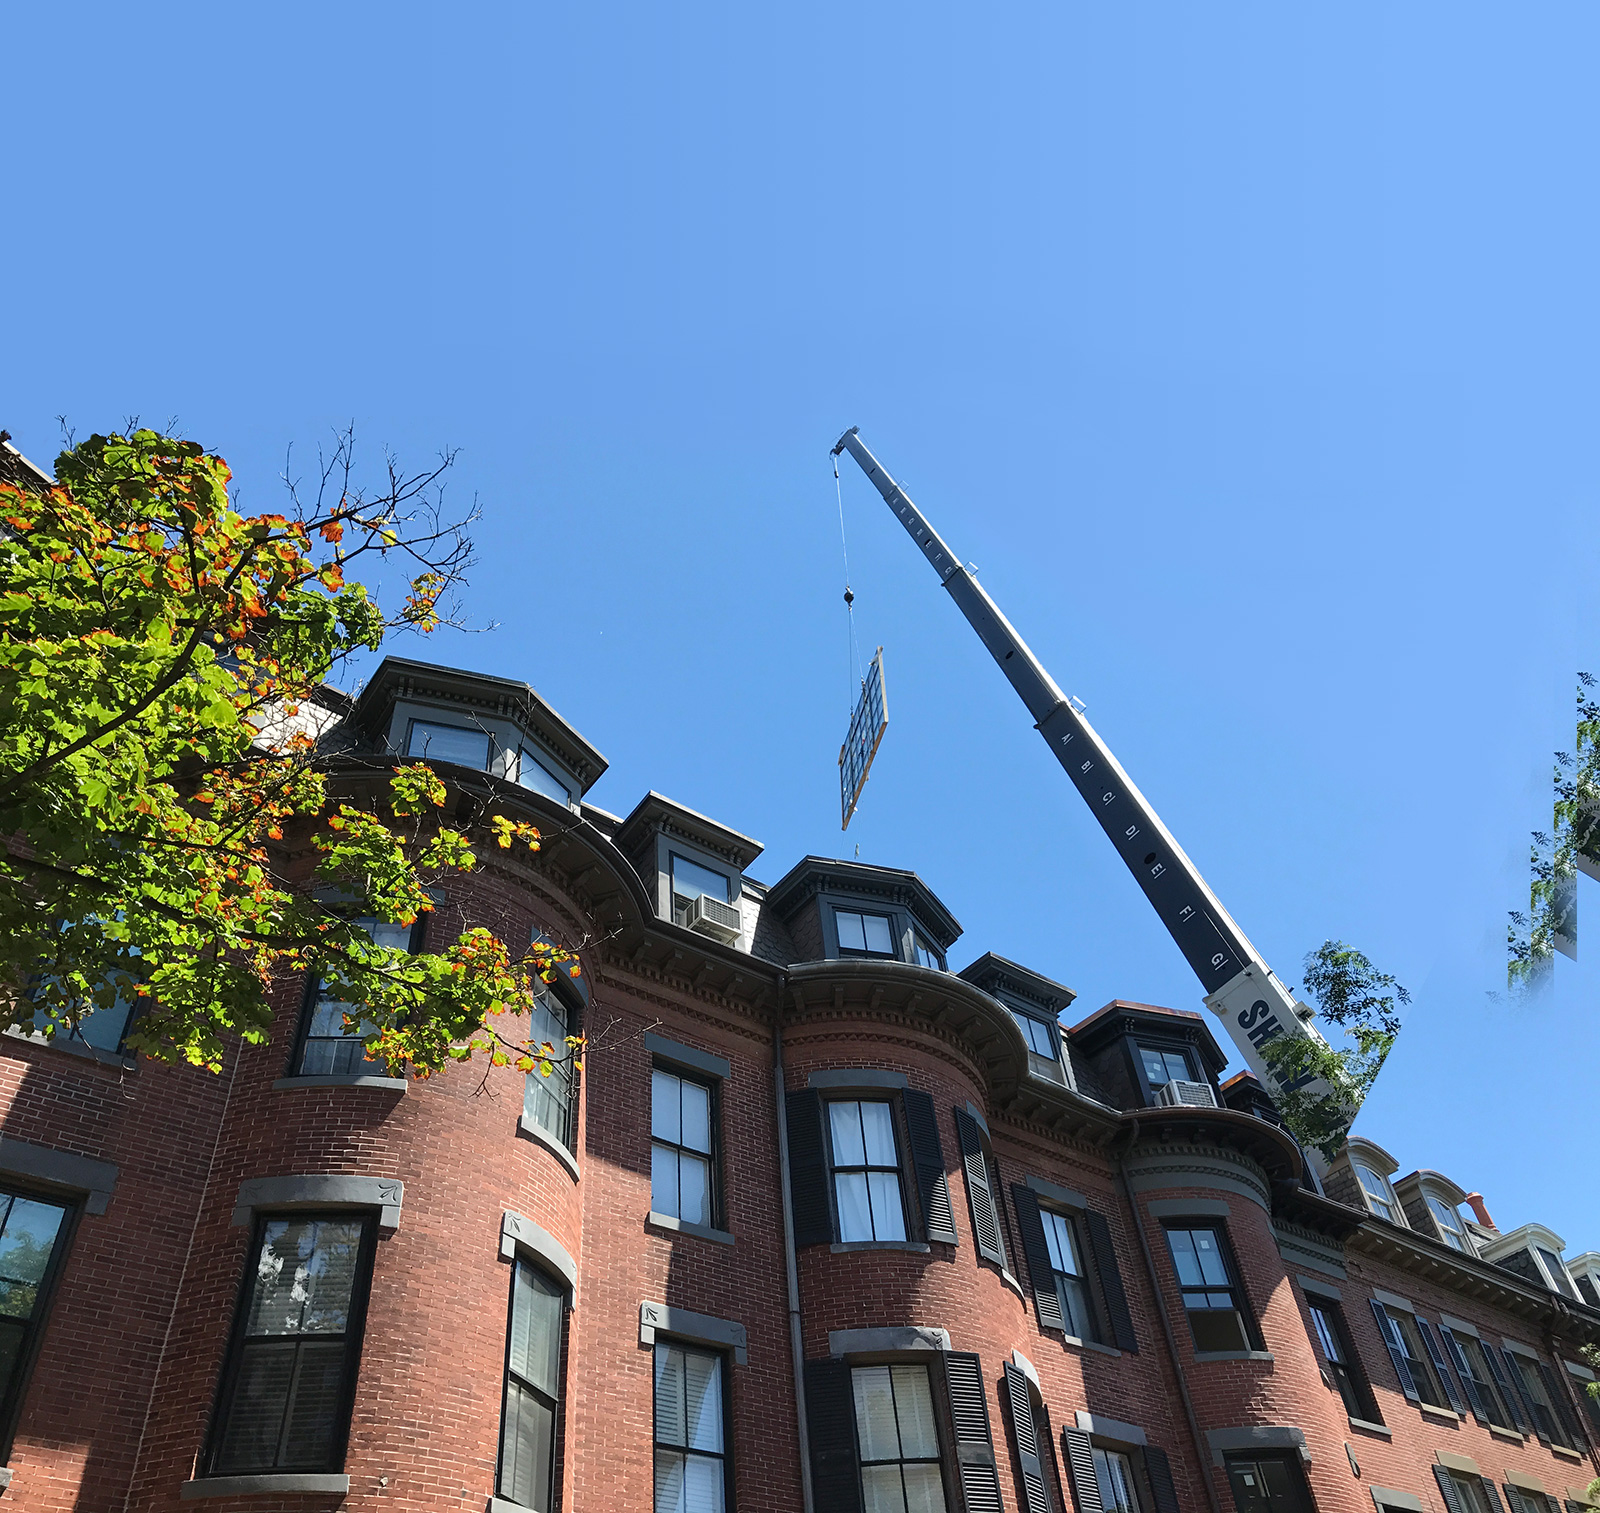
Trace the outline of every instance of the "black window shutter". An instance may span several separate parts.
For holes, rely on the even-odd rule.
[[[1063,1429],[1063,1438],[1070,1481],[1078,1513],[1105,1513],[1093,1464],[1091,1439],[1087,1432],[1073,1428]]]
[[[931,1095],[919,1089],[906,1089],[902,1095],[911,1154],[922,1211],[926,1239],[951,1244],[958,1243],[940,1136]]]
[[[1158,1447],[1146,1446],[1144,1453],[1145,1464],[1156,1506],[1156,1513],[1181,1513],[1169,1459],[1165,1451]]]
[[[1487,1499],[1491,1513],[1505,1513],[1494,1482],[1489,1478],[1480,1476],[1478,1479]]]
[[[814,1089],[786,1092],[786,1121],[789,1150],[791,1195],[796,1246],[804,1246],[829,1243],[833,1238],[831,1207],[829,1199],[827,1154],[823,1135],[821,1098]]]
[[[1420,1402],[1420,1397],[1407,1362],[1401,1348],[1397,1329],[1382,1303],[1375,1298],[1370,1300],[1380,1336],[1388,1351],[1402,1389],[1406,1397],[1414,1402]]]
[[[1064,1320],[1036,1194],[1024,1184],[1012,1185],[1012,1195],[1024,1254],[1034,1295],[1037,1318],[1041,1329],[1064,1330]]]
[[[1526,1434],[1531,1432],[1531,1427],[1524,1413],[1522,1396],[1519,1387],[1513,1383],[1509,1376],[1509,1367],[1504,1363],[1497,1348],[1484,1339],[1482,1345],[1484,1355],[1508,1413],[1513,1421],[1511,1426]]]
[[[1541,1424],[1537,1406],[1528,1392],[1522,1376],[1522,1362],[1514,1358],[1511,1352],[1503,1351],[1506,1369],[1514,1391],[1520,1400],[1532,1432],[1547,1445],[1550,1441]],[[1523,1513],[1518,1507],[1513,1513]]]
[[[1536,1363],[1548,1397],[1553,1407],[1558,1425],[1564,1433],[1566,1448],[1582,1451],[1586,1448],[1586,1441],[1580,1426],[1575,1422],[1567,1397],[1553,1370],[1543,1360]]]
[[[1505,1498],[1510,1513],[1530,1513],[1519,1489],[1509,1482],[1504,1484]]]
[[[844,1513],[861,1513],[862,1504],[857,1463],[852,1384],[848,1362],[830,1359],[807,1361],[804,1368],[808,1432],[814,1496],[818,1508],[837,1509]]]
[[[980,1256],[1005,1269],[1007,1265],[995,1196],[990,1185],[987,1156],[981,1129],[966,1109],[958,1108],[954,1110],[962,1156],[976,1245]]]
[[[1449,1369],[1429,1322],[1419,1315],[1415,1317],[1415,1322],[1424,1342],[1425,1347],[1453,1410],[1459,1414],[1466,1413],[1466,1405]]]
[[[1441,1322],[1439,1331],[1475,1417],[1479,1422],[1488,1425],[1490,1418],[1486,1403],[1466,1360],[1464,1352],[1449,1327]]]
[[[1131,1315],[1117,1260],[1109,1224],[1104,1215],[1087,1209],[1083,1214],[1084,1226],[1106,1309],[1113,1343],[1119,1348],[1130,1353],[1137,1353],[1138,1348]]]
[[[954,1433],[955,1457],[966,1513],[1004,1513],[979,1356],[969,1353],[942,1352],[947,1393]]]
[[[1008,1361],[1004,1365],[1003,1386],[1012,1423],[1013,1437],[1019,1463],[1024,1513],[1053,1513],[1043,1466],[1038,1429],[1035,1422],[1029,1380],[1017,1366]]]
[[[1432,1468],[1448,1513],[1470,1513],[1464,1506],[1460,1491],[1447,1469],[1443,1465],[1435,1464]]]

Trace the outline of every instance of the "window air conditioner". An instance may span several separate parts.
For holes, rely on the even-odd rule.
[[[732,905],[703,894],[689,904],[685,921],[688,928],[708,935],[726,944],[734,944],[739,936],[742,922],[740,910]]]
[[[1157,1091],[1157,1103],[1166,1106],[1191,1106],[1217,1108],[1218,1104],[1215,1092],[1209,1083],[1184,1080],[1172,1080]]]

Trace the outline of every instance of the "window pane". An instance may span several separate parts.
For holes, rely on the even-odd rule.
[[[685,1455],[657,1447],[655,1454],[655,1513],[684,1513]]]
[[[1152,1088],[1163,1086],[1168,1079],[1164,1058],[1159,1050],[1140,1046],[1141,1057],[1146,1074]]]
[[[285,1219],[268,1221],[258,1261],[246,1331],[250,1335],[342,1332],[346,1326],[363,1226],[362,1220]]]
[[[659,1443],[683,1447],[687,1438],[687,1411],[685,1394],[683,1351],[670,1346],[658,1343],[655,1352],[655,1438]]]
[[[1320,1307],[1312,1305],[1309,1310],[1318,1340],[1325,1358],[1329,1363],[1342,1364],[1342,1358],[1330,1322]]]
[[[861,1125],[861,1105],[854,1102],[834,1102],[829,1104],[830,1127],[832,1138],[834,1164],[839,1167],[865,1165],[866,1161]]]
[[[864,1513],[906,1513],[906,1505],[902,1488],[901,1469],[898,1463],[880,1466],[865,1466],[862,1470],[863,1504]]]
[[[514,1284],[513,1315],[509,1356],[511,1371],[552,1398],[558,1396],[561,1337],[565,1296],[563,1288],[539,1269],[519,1260]]]
[[[680,1209],[677,1216],[683,1221],[707,1225],[712,1223],[710,1197],[709,1164],[703,1159],[685,1153],[678,1156]]]
[[[651,1205],[653,1212],[680,1219],[679,1164],[677,1148],[652,1143],[652,1184]]]
[[[1066,1332],[1083,1339],[1096,1339],[1092,1324],[1092,1317],[1082,1283],[1074,1279],[1063,1277],[1058,1282],[1059,1293],[1063,1309]]]
[[[862,916],[858,913],[848,911],[836,910],[835,916],[840,948],[847,950],[866,950],[866,943]]]
[[[861,1122],[863,1127],[866,1164],[878,1166],[893,1166],[898,1164],[897,1159],[891,1106],[885,1102],[866,1102],[859,1105]]]
[[[113,1053],[119,1049],[132,1011],[132,1003],[124,1002],[120,994],[114,1006],[96,1010],[83,1016],[78,1025],[78,1038],[88,1045]]]
[[[1375,1213],[1384,1218],[1393,1220],[1394,1216],[1386,1183],[1377,1173],[1357,1163],[1355,1167],[1360,1183]]]
[[[1457,1249],[1465,1249],[1459,1218],[1453,1209],[1436,1198],[1429,1196],[1427,1201],[1430,1209],[1439,1224],[1447,1242]]]
[[[871,1241],[874,1237],[868,1197],[866,1174],[861,1172],[836,1174],[835,1183],[841,1242]]]
[[[1137,1513],[1137,1503],[1134,1497],[1131,1468],[1126,1457],[1120,1453],[1094,1448],[1093,1455],[1096,1477],[1105,1513]]]
[[[674,853],[670,859],[673,895],[692,900],[704,895],[724,903],[730,902],[731,886],[730,879],[724,874],[698,864]]]
[[[723,1513],[725,1474],[723,1461],[719,1458],[689,1456],[686,1460],[684,1494],[684,1513]]]
[[[710,1095],[708,1087],[684,1079],[680,1084],[682,1092],[682,1125],[681,1144],[697,1151],[709,1153],[711,1147],[710,1132]]]
[[[863,1461],[899,1459],[900,1451],[891,1381],[891,1368],[887,1366],[858,1367],[851,1372],[860,1455]]]
[[[407,755],[431,761],[445,761],[485,770],[489,766],[490,738],[487,732],[444,723],[413,721],[411,725]]]
[[[513,1380],[507,1383],[505,1417],[502,1439],[500,1493],[507,1499],[543,1513],[550,1507],[555,1412],[532,1392]]]
[[[890,1368],[894,1393],[900,1442],[900,1454],[906,1458],[938,1458],[938,1444],[927,1368],[920,1365],[897,1365]]]
[[[61,1207],[17,1196],[12,1202],[0,1235],[0,1314],[19,1319],[29,1319],[36,1303],[38,1287],[43,1277],[66,1210]]]
[[[291,1341],[251,1344],[243,1351],[215,1469],[220,1474],[256,1468],[271,1468],[275,1463],[295,1365],[296,1345]]]
[[[687,1416],[688,1446],[692,1449],[721,1454],[723,1448],[721,1374],[721,1359],[715,1355],[693,1351],[683,1351],[685,1366],[685,1393]]]
[[[902,1196],[897,1175],[892,1172],[870,1171],[867,1175],[872,1213],[873,1238],[882,1241],[898,1241],[906,1238]]]
[[[345,1353],[343,1341],[308,1341],[299,1347],[297,1368],[294,1376],[286,1432],[279,1464],[289,1467],[320,1467],[330,1462],[339,1425]]]
[[[946,1507],[941,1476],[938,1465],[907,1465],[902,1468],[905,1482],[906,1504],[908,1513],[945,1513]]]
[[[1058,1272],[1073,1276],[1081,1276],[1081,1267],[1078,1261],[1076,1241],[1071,1221],[1064,1216],[1048,1210],[1042,1210],[1041,1214],[1044,1224],[1046,1241],[1053,1269]]]
[[[867,951],[885,954],[895,954],[888,917],[875,915],[863,915],[862,918]]]
[[[1183,1229],[1169,1229],[1166,1234],[1180,1284],[1186,1287],[1199,1285],[1203,1279],[1199,1260],[1195,1252],[1194,1241],[1190,1231]]]
[[[566,785],[549,770],[544,765],[537,756],[526,747],[520,747],[518,755],[518,780],[521,785],[564,804],[570,802],[570,793]]]
[[[1541,1258],[1552,1281],[1558,1290],[1575,1299],[1577,1295],[1567,1275],[1566,1270],[1559,1256],[1545,1247],[1537,1247]]]
[[[1223,1261],[1215,1232],[1207,1229],[1196,1229],[1190,1232],[1203,1281],[1214,1286],[1229,1286],[1229,1279],[1227,1269]]]
[[[651,1132],[654,1137],[674,1143],[681,1143],[681,1117],[680,1080],[671,1074],[655,1069],[652,1078],[652,1123]]]

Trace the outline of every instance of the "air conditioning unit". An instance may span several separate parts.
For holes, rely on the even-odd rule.
[[[702,894],[689,905],[685,921],[687,927],[730,945],[738,940],[742,922],[740,910],[735,906]]]
[[[1215,1091],[1209,1083],[1184,1080],[1172,1080],[1157,1091],[1157,1103],[1164,1106],[1187,1106],[1215,1108],[1219,1107]]]

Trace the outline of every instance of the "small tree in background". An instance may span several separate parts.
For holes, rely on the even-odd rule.
[[[268,988],[282,973],[314,972],[335,999],[360,1006],[369,1056],[421,1077],[481,1051],[495,1063],[544,1070],[580,1046],[534,1045],[495,1026],[531,1007],[545,979],[572,954],[541,942],[515,951],[484,928],[417,955],[374,944],[359,918],[405,926],[432,909],[429,884],[476,867],[475,845],[539,848],[535,826],[488,812],[470,833],[443,823],[445,785],[421,763],[356,771],[332,794],[300,710],[349,659],[401,628],[427,633],[455,616],[448,601],[470,563],[472,513],[448,517],[441,484],[453,458],[411,475],[389,462],[383,486],[366,494],[353,483],[351,434],[340,435],[309,499],[290,484],[287,513],[244,516],[230,502],[227,463],[193,443],[131,427],[128,435],[96,435],[60,455],[54,486],[0,482],[0,848],[0,1023],[37,1025],[53,1036],[120,998],[139,1004],[126,1044],[147,1056],[219,1070],[227,1037],[263,1043],[270,1027]],[[409,593],[388,613],[353,575],[366,560],[404,564]],[[289,886],[281,866],[286,847],[315,852],[312,886]]]

